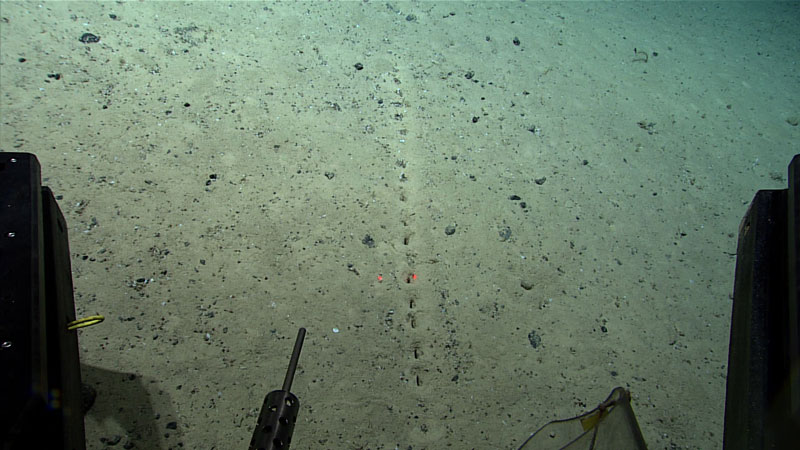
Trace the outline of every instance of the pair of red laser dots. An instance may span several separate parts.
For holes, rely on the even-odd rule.
[[[410,283],[417,280],[417,274],[413,273],[408,276],[405,278],[406,283]],[[379,274],[377,277],[378,282],[382,282],[383,280],[383,275]]]

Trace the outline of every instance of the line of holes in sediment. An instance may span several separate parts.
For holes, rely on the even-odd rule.
[[[416,321],[414,309],[416,305],[414,298],[409,298],[409,309],[410,325],[412,329],[416,329]],[[416,344],[412,348],[413,356],[415,360],[418,360],[422,352]],[[404,233],[403,244],[406,246],[410,244],[411,232]],[[416,278],[413,272],[406,275],[404,281],[409,284]],[[419,375],[415,373],[415,382],[417,386],[421,386],[421,381]],[[401,191],[399,198],[401,202],[405,202],[407,198],[404,192]],[[403,227],[409,227],[409,221],[404,218],[402,222]]]

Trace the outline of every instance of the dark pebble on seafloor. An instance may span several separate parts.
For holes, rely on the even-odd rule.
[[[370,248],[374,248],[376,244],[375,243],[374,239],[368,234],[362,239],[362,243]]]
[[[102,437],[100,438],[100,442],[108,446],[115,446],[121,442],[123,436],[119,435],[114,435],[111,437]]]
[[[541,338],[534,329],[528,335],[528,337],[530,344],[534,349],[539,348],[537,347],[541,345]]]
[[[96,43],[100,41],[99,37],[91,33],[83,33],[79,39],[81,43]]]
[[[445,234],[449,236],[449,235],[453,235],[455,233],[456,229],[455,225],[448,225],[445,229]]]

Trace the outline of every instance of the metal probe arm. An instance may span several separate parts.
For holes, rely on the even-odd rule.
[[[298,398],[290,392],[291,386],[306,332],[305,328],[300,328],[296,340],[282,389],[270,392],[265,398],[259,415],[258,422],[252,436],[249,446],[249,450],[284,450],[289,448],[300,405]]]

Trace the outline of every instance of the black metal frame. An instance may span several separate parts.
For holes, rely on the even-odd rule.
[[[81,406],[80,369],[76,331],[67,331],[67,324],[75,319],[67,228],[64,218],[50,189],[41,186],[40,167],[35,155],[24,153],[0,153],[0,278],[3,284],[0,295],[0,396],[2,403],[0,410],[0,434],[4,449],[24,449],[39,448],[85,450],[84,422]]]
[[[798,317],[800,252],[800,155],[796,155],[789,167],[789,188],[780,190],[762,190],[757,192],[740,226],[739,235],[730,340],[725,415],[724,446],[725,450],[790,448],[791,443],[797,444],[796,432],[800,429],[800,380],[798,376],[800,331],[800,322]]]

